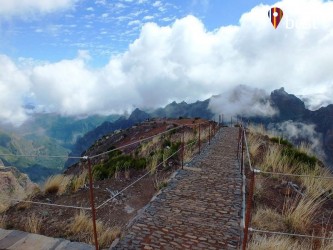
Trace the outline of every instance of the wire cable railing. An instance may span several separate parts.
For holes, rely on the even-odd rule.
[[[294,177],[314,178],[325,179],[333,179],[333,176],[326,176],[303,174],[285,173],[268,171],[264,171],[256,168],[252,166],[249,147],[247,138],[246,133],[246,129],[242,124],[240,127],[240,135],[238,148],[239,152],[239,160],[241,172],[243,177],[242,180],[243,181],[242,188],[242,215],[241,226],[243,230],[242,239],[242,248],[243,250],[247,249],[248,240],[249,236],[249,232],[267,234],[279,235],[293,237],[297,237],[327,240],[331,241],[333,238],[325,237],[321,236],[300,234],[295,233],[283,232],[279,232],[267,230],[258,229],[250,227],[251,215],[253,204],[255,184],[255,175],[257,174],[274,175]],[[243,156],[245,150],[246,154],[247,160],[247,165],[245,164],[245,160]],[[247,172],[245,166],[249,167]],[[250,182],[247,188],[247,181]],[[246,196],[246,191],[249,193]],[[249,178],[246,178],[248,174]]]
[[[92,212],[93,222],[94,238],[95,248],[98,249],[99,248],[98,243],[96,225],[96,211],[104,206],[109,202],[113,200],[121,194],[144,178],[152,172],[152,170],[150,170],[134,181],[128,185],[111,197],[104,201],[99,205],[95,209],[95,201],[93,189],[92,170],[92,165],[91,160],[96,158],[110,153],[116,150],[124,149],[124,148],[144,142],[160,136],[177,130],[182,129],[181,146],[180,148],[166,159],[165,159],[156,166],[156,169],[173,157],[181,152],[182,164],[181,162],[182,169],[184,164],[184,151],[186,148],[196,144],[198,144],[200,153],[201,142],[203,138],[201,138],[201,128],[205,125],[209,127],[209,136],[208,140],[210,144],[212,135],[215,135],[218,128],[216,128],[216,123],[211,121],[207,121],[199,123],[185,124],[180,126],[167,130],[149,137],[138,140],[101,153],[89,156],[90,155],[78,156],[59,155],[55,155],[47,156],[49,155],[27,154],[0,154],[0,156],[23,157],[50,158],[56,158],[79,159],[83,160],[88,161],[89,187],[91,207],[78,206],[52,203],[42,202],[20,199],[14,199],[6,197],[0,195],[0,200],[7,200],[19,203],[21,202],[39,205],[52,206],[62,208],[70,208],[74,209],[87,210]],[[187,127],[198,127],[199,135],[198,133],[198,138],[195,138],[194,141],[185,145],[184,138],[184,129]]]

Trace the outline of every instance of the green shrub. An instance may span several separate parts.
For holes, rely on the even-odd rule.
[[[97,180],[102,180],[107,178],[111,178],[115,174],[116,170],[119,171],[127,170],[132,168],[137,170],[146,168],[146,159],[144,158],[133,158],[132,156],[128,155],[123,155],[121,151],[117,150],[109,153],[109,160],[103,164],[99,164],[94,166],[93,171],[93,175],[96,181]]]
[[[181,142],[175,142],[177,143],[172,143],[171,147],[170,148],[170,155],[174,154],[177,150],[178,151],[181,145]]]
[[[302,163],[305,164],[311,168],[309,169],[314,169],[316,165],[319,161],[318,160],[315,156],[310,156],[305,153],[300,151],[294,147],[292,143],[291,144],[288,140],[278,137],[274,137],[269,140],[272,142],[277,143],[284,146],[282,150],[282,156],[286,156],[290,159],[292,164]]]
[[[298,150],[292,147],[284,147],[282,151],[282,155],[287,156],[290,158],[292,163],[303,163],[309,166],[311,168],[309,169],[314,169],[318,160],[315,156],[310,156],[303,152],[301,152]]]
[[[163,143],[162,144],[162,148],[169,147],[171,146],[171,141],[168,139],[164,139]]]

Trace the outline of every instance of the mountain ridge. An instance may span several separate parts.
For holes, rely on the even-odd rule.
[[[34,118],[28,122],[25,128],[18,134],[21,139],[17,140],[11,134],[15,134],[15,128],[10,132],[0,129],[1,134],[6,136],[0,136],[0,153],[11,153],[15,154],[20,153],[58,154],[65,155],[69,152],[69,156],[80,156],[97,140],[106,134],[119,129],[125,129],[148,119],[161,117],[166,118],[177,118],[186,117],[190,118],[201,117],[207,119],[212,119],[217,117],[209,108],[210,98],[203,101],[197,101],[189,104],[184,101],[178,103],[174,101],[164,107],[149,111],[145,111],[137,108],[126,118],[125,116],[114,115],[104,117],[100,116],[87,117],[80,120],[73,117],[65,117],[55,114],[35,114]],[[262,123],[266,125],[274,123],[279,123],[289,121],[299,122],[309,124],[314,124],[316,132],[322,134],[322,145],[329,163],[333,166],[333,104],[318,109],[314,111],[307,109],[304,102],[298,97],[292,94],[287,93],[283,88],[272,91],[268,98],[272,107],[279,112],[275,115],[270,117],[254,116],[247,118],[251,122]],[[48,162],[38,161],[31,162],[31,159],[17,159],[15,160],[1,157],[6,166],[11,165],[15,166],[22,171],[29,174],[30,178],[34,181],[39,181],[39,179],[58,172],[63,168],[75,163],[75,160],[52,161]],[[16,141],[9,146],[8,140]],[[24,152],[20,149],[25,148]]]

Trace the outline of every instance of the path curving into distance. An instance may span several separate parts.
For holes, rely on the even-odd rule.
[[[165,189],[155,197],[135,220],[130,227],[128,232],[112,249],[200,249],[210,250],[219,249],[236,249],[240,248],[241,226],[240,228],[241,218],[242,199],[241,195],[242,179],[237,158],[238,128],[221,128],[212,142],[201,155],[194,159],[189,167],[182,170],[178,170]]]

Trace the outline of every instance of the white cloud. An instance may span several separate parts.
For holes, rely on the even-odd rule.
[[[285,16],[276,31],[272,26],[267,16],[267,10],[272,6],[262,5],[258,6],[242,16],[239,25],[225,26],[213,31],[208,31],[200,20],[192,16],[177,20],[170,26],[162,27],[154,23],[147,23],[143,26],[139,37],[131,44],[126,52],[112,57],[108,64],[97,70],[89,69],[87,59],[80,57],[68,60],[34,66],[31,73],[17,69],[22,78],[30,79],[30,89],[21,91],[33,92],[38,104],[51,105],[59,112],[72,115],[127,110],[135,105],[141,107],[166,105],[169,101],[194,101],[222,93],[228,93],[240,84],[249,85],[256,89],[263,89],[268,92],[284,86],[287,92],[299,95],[310,95],[317,93],[333,98],[333,52],[332,48],[333,40],[333,3],[316,0],[285,0],[275,4],[284,10]],[[304,21],[304,10],[309,10],[313,13],[312,18],[317,17],[317,28],[306,29],[302,28],[286,29],[286,20]],[[1,85],[11,84],[11,77],[16,78],[4,65],[0,63],[0,71],[6,78]],[[243,106],[252,104],[251,99],[248,95],[249,100]],[[15,103],[19,104],[20,98],[16,97]],[[2,118],[5,111],[1,110]],[[257,107],[256,112],[261,110]]]
[[[154,16],[148,15],[146,17],[145,15],[143,19],[146,20],[150,20],[154,19]]]
[[[133,20],[129,22],[128,23],[129,26],[136,25],[140,25],[141,23],[141,21],[139,20]]]
[[[96,0],[95,3],[97,5],[106,5],[106,0]]]
[[[104,13],[100,16],[103,18],[106,18],[110,15],[108,13]]]
[[[223,114],[228,117],[232,116],[237,115],[244,117],[259,116],[273,116],[278,113],[271,105],[269,101],[269,95],[263,90],[249,87],[249,86],[240,85],[229,91],[221,94],[212,98],[209,104],[209,107],[214,114]]]
[[[25,17],[35,13],[48,13],[60,10],[68,9],[73,7],[78,0],[27,0],[0,0],[0,18],[3,17],[7,18],[15,16]]]
[[[158,9],[160,12],[164,12],[168,9],[164,6],[160,6],[162,7],[158,7]]]
[[[29,82],[27,77],[25,73],[20,70],[7,56],[1,55],[0,56],[0,105],[1,109],[0,114],[0,121],[3,123],[13,123],[19,125],[26,119],[26,115],[22,107],[22,103],[25,95],[29,94]]]
[[[113,5],[115,6],[114,7],[118,9],[120,9],[127,8],[125,7],[127,6],[122,3],[117,3]]]
[[[307,109],[309,109],[313,111],[317,110],[321,107],[324,107],[330,104],[332,104],[332,96],[330,93],[329,95],[325,94],[312,94],[308,95],[302,95],[298,97],[305,103]]]
[[[162,6],[162,2],[160,1],[155,1],[152,5],[152,6],[157,7],[161,7]]]
[[[162,20],[160,21],[168,22],[172,21],[176,19],[176,17],[165,17],[160,19]]]
[[[307,124],[298,122],[290,121],[286,121],[282,123],[273,124],[269,124],[268,128],[276,132],[281,136],[290,140],[297,145],[304,143],[309,147],[312,153],[316,155],[322,159],[325,159],[325,154],[322,145],[323,135],[315,131],[315,124]]]

